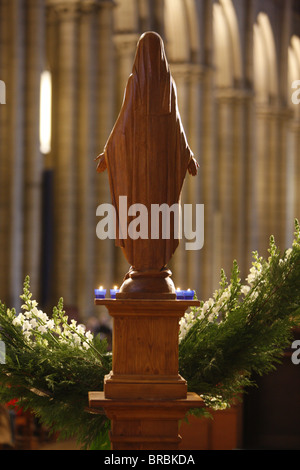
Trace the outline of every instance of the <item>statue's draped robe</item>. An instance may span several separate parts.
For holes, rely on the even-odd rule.
[[[189,163],[193,155],[188,145],[182,125],[177,105],[176,87],[170,73],[161,38],[156,33],[145,33],[139,41],[132,73],[129,77],[121,110],[104,150],[109,179],[112,201],[116,211],[117,223],[116,244],[122,248],[126,258],[133,268],[138,271],[159,271],[168,263],[178,244],[178,238],[174,238],[172,221],[170,239],[162,239],[161,234],[159,239],[151,239],[151,204],[178,204],[183,183]],[[127,196],[128,209],[132,204],[142,204],[147,207],[149,216],[148,225],[148,239],[119,238],[119,196]],[[127,226],[136,217],[127,217]]]

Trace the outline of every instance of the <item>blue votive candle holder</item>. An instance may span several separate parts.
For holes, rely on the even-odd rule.
[[[114,286],[114,288],[112,289],[110,289],[110,295],[112,299],[115,299],[116,297],[116,293],[120,292],[118,291],[120,290],[116,287],[118,286]]]
[[[176,290],[176,296],[177,300],[184,300],[184,291],[178,288]]]
[[[184,292],[184,299],[187,300],[193,300],[194,296],[194,291],[190,289],[189,289],[185,291]]]
[[[106,294],[106,289],[104,289],[101,285],[98,289],[94,289],[95,298],[97,299],[101,299],[105,298]]]

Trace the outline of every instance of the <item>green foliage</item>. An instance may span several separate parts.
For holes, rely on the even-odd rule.
[[[208,407],[217,409],[229,406],[236,397],[251,385],[253,373],[264,374],[273,370],[281,359],[283,351],[291,343],[291,328],[300,322],[300,229],[297,220],[293,245],[282,257],[271,236],[270,242],[269,257],[266,261],[253,252],[253,263],[245,285],[241,283],[238,265],[234,261],[230,281],[221,270],[220,286],[211,299],[201,303],[199,308],[193,308],[181,319],[179,341],[179,372],[188,382],[189,390],[201,395]],[[18,315],[0,302],[0,339],[6,343],[6,363],[0,365],[0,402],[5,403],[17,397],[20,406],[33,411],[52,432],[59,431],[61,438],[76,437],[85,449],[109,449],[108,431],[110,423],[102,412],[88,408],[88,391],[103,390],[103,378],[111,369],[111,356],[107,351],[106,342],[94,337],[74,321],[69,322],[64,312],[62,298],[54,309],[51,318],[41,311],[31,296],[28,276],[24,283],[22,312]],[[193,410],[195,414],[207,416],[207,409]]]
[[[286,251],[282,258],[272,236],[270,240],[269,257],[266,261],[253,252],[253,264],[245,286],[241,284],[239,269],[235,261],[229,283],[223,271],[221,273],[220,289],[214,294],[214,298],[204,303],[183,318],[181,327],[182,335],[179,350],[180,355],[179,360],[180,372],[188,382],[189,389],[200,394],[207,404],[215,408],[228,406],[248,386],[253,384],[251,378],[254,373],[261,375],[272,371],[281,359],[285,348],[291,345],[292,327],[300,324],[300,234],[299,225],[296,220],[295,238],[292,248]]]
[[[23,323],[16,321],[17,317],[14,310],[9,310],[1,303],[0,308],[0,326],[1,338],[6,344],[6,363],[0,366],[0,402],[7,402],[14,398],[18,398],[18,405],[26,409],[33,410],[36,415],[52,432],[59,431],[61,439],[75,436],[82,445],[87,447],[95,440],[99,438],[99,434],[107,432],[108,423],[106,417],[97,410],[88,410],[88,391],[102,390],[104,377],[111,369],[111,357],[107,352],[106,342],[97,338],[90,338],[86,347],[81,346],[85,343],[85,337],[81,326],[74,323],[69,324],[62,308],[62,300],[53,310],[53,316],[51,320],[40,311],[36,310],[36,302],[31,302],[31,294],[29,290],[29,281],[27,277],[24,284],[24,292],[22,296],[24,315]],[[79,337],[78,332],[81,336],[81,343]]]

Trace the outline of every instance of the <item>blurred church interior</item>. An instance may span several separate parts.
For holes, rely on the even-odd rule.
[[[127,80],[131,70],[138,39],[143,32],[153,30],[162,36],[171,70],[177,86],[179,108],[188,141],[200,165],[197,178],[186,178],[181,199],[182,204],[205,204],[204,245],[201,250],[187,251],[181,242],[170,264],[176,286],[195,289],[199,299],[207,300],[218,286],[221,267],[229,277],[233,260],[237,260],[243,279],[248,275],[253,250],[266,257],[270,234],[282,250],[289,247],[293,239],[294,219],[300,217],[300,103],[293,102],[294,85],[300,78],[300,0],[0,0],[0,79],[6,84],[6,104],[0,104],[0,299],[9,306],[19,308],[23,282],[26,275],[30,276],[33,296],[45,310],[51,309],[62,296],[69,315],[87,323],[96,316],[109,326],[106,312],[94,306],[94,288],[101,284],[107,288],[120,284],[129,267],[120,249],[115,247],[114,240],[101,240],[96,237],[97,205],[111,202],[107,174],[97,174],[95,158],[101,153],[119,112]],[[259,379],[259,388],[249,393],[233,420],[238,439],[233,447],[300,448],[299,422],[300,412],[300,366],[292,365],[288,351],[277,373]]]

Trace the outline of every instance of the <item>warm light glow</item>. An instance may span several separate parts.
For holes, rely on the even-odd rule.
[[[278,85],[277,62],[276,48],[274,36],[271,24],[269,18],[266,13],[260,12],[257,17],[257,21],[254,25],[254,86],[256,94],[256,101],[262,104],[268,104],[270,97],[278,95]]]
[[[40,149],[41,153],[46,154],[50,152],[51,148],[51,112],[52,94],[52,90],[51,75],[49,71],[44,71],[41,76],[40,91]]]
[[[182,289],[178,288],[175,290],[179,291]]]
[[[118,288],[118,286],[114,286],[114,290],[117,290]]]
[[[99,290],[103,290],[103,286],[101,286],[100,285]]]

